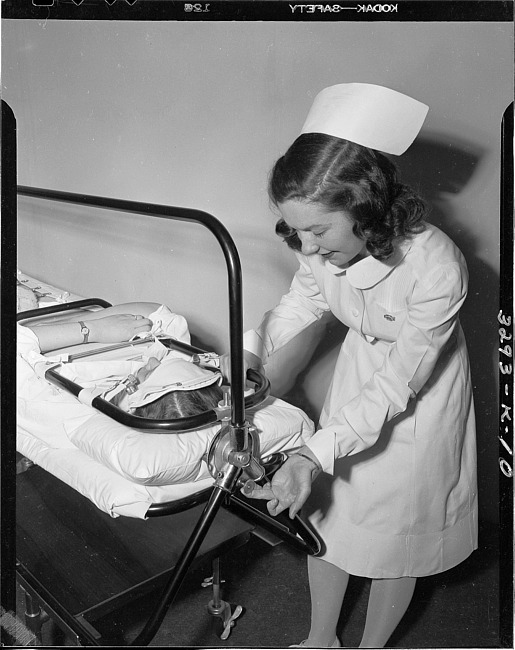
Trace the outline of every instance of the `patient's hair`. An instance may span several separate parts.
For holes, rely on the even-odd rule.
[[[405,237],[423,230],[426,207],[424,201],[408,186],[400,182],[395,164],[382,153],[336,137],[317,133],[307,133],[298,137],[285,154],[276,162],[269,179],[269,196],[275,207],[289,200],[294,200],[321,205],[331,212],[347,211],[355,221],[353,229],[354,234],[365,241],[366,247],[373,257],[380,260],[388,259],[394,252],[394,240],[398,237]],[[300,251],[302,245],[296,232],[281,218],[276,227],[276,232],[292,249]]]
[[[223,398],[223,392],[220,386],[216,384],[212,384],[199,389],[188,391],[174,391],[166,394],[154,401],[150,403],[134,409],[134,414],[138,416],[153,419],[165,420],[193,416],[206,411],[214,409]]]

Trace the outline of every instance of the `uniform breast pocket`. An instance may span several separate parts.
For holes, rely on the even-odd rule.
[[[368,311],[368,323],[365,323],[371,331],[366,334],[370,334],[377,338],[392,342],[396,340],[400,330],[407,317],[407,309],[397,309],[393,310],[376,302]]]

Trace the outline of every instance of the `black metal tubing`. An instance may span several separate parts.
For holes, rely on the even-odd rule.
[[[209,486],[209,487],[182,498],[172,501],[152,503],[147,510],[146,515],[148,518],[152,518],[176,514],[200,504],[206,502],[213,491],[213,485]]]
[[[197,505],[207,500],[212,490],[212,485],[210,487],[179,500],[151,504],[147,512],[147,517],[154,517],[174,514],[183,510],[190,506]],[[268,481],[288,457],[282,452],[276,452],[262,461],[262,465],[265,471],[265,477]],[[191,499],[196,498],[194,502]]]
[[[216,411],[212,410],[192,416],[170,420],[159,420],[141,417],[129,413],[100,397],[95,397],[91,403],[93,407],[123,425],[144,430],[152,430],[156,433],[189,431],[213,424],[219,419]],[[92,298],[55,305],[44,308],[25,311],[17,313],[17,321],[30,319],[52,314],[93,306],[110,307],[111,303],[99,298]],[[249,369],[246,377],[256,385],[255,393],[243,399],[245,408],[250,408],[262,402],[270,394],[270,382],[263,374],[253,369]],[[66,390],[77,398],[84,387],[58,373],[56,368],[51,368],[45,374],[45,378],[55,385]],[[162,340],[164,345],[192,355],[207,352],[202,349],[174,339],[168,338]]]
[[[16,321],[26,320],[41,317],[60,312],[70,311],[76,309],[80,309],[92,306],[98,306],[104,308],[111,307],[112,304],[102,299],[94,298],[81,300],[55,305],[51,305],[47,307],[39,308],[17,313],[16,317]]]
[[[19,185],[17,188],[18,194],[47,200],[80,204],[93,207],[139,214],[147,216],[200,223],[211,231],[218,241],[224,254],[228,272],[230,349],[231,363],[231,425],[237,429],[237,450],[243,449],[245,440],[238,429],[245,425],[243,346],[243,312],[241,266],[236,246],[225,226],[211,214],[194,209],[108,198]]]
[[[210,497],[196,526],[186,545],[164,590],[158,605],[143,629],[131,643],[130,646],[148,645],[156,633],[176,595],[192,562],[200,547],[227,493],[224,488],[216,485],[212,488]],[[235,485],[238,477],[242,470],[232,464],[228,471],[227,481],[228,485]]]
[[[212,490],[212,485],[210,487],[179,500],[177,500],[151,504],[146,512],[147,517],[152,517],[163,516],[177,513],[188,507],[188,504],[193,505],[207,501],[208,497]],[[287,455],[282,452],[276,452],[262,461],[262,465],[265,471],[265,475],[264,479],[270,480],[273,475],[277,471],[287,458]],[[195,497],[197,501],[189,503]]]
[[[248,441],[245,426],[244,382],[243,361],[243,315],[241,280],[241,267],[237,251],[233,241],[225,227],[211,215],[197,210],[111,199],[22,186],[18,186],[18,193],[24,195],[38,198],[75,203],[96,207],[171,219],[197,222],[207,227],[215,236],[221,245],[226,261],[228,273],[230,343],[231,361],[231,423],[234,433],[234,443],[237,451],[245,449]],[[181,555],[156,609],[141,632],[130,645],[148,645],[156,633],[209,529],[226,495],[234,490],[242,469],[231,464],[224,479],[224,486],[215,485],[201,516]]]
[[[40,602],[44,611],[62,626],[63,626],[70,635],[75,635],[81,645],[92,646],[100,646],[99,640],[93,636],[88,628],[84,626],[62,605],[42,583],[37,580],[31,572],[24,567],[21,563],[16,562],[16,573],[18,581],[23,588]]]
[[[247,521],[263,527],[295,548],[310,555],[319,555],[322,549],[322,542],[312,528],[297,515],[291,520],[285,511],[276,517],[272,517],[267,513],[265,504],[261,501],[247,499],[240,493],[231,493],[223,504],[225,508],[241,516]],[[211,485],[210,487],[179,500],[152,504],[147,511],[147,517],[153,517],[171,515],[208,500],[213,489]],[[286,459],[287,455],[281,452],[272,455],[263,460],[266,480],[270,480]]]
[[[216,219],[207,213],[190,209],[104,198],[22,186],[18,186],[18,193],[27,196],[51,200],[78,203],[89,206],[135,213],[163,218],[198,222],[210,229],[221,245],[226,261],[228,271],[231,368],[231,424],[236,434],[234,440],[236,451],[244,449],[246,445],[243,354],[241,267],[237,251],[233,241],[225,227]],[[233,497],[242,468],[230,464],[226,474],[222,475],[223,485],[216,483],[210,490],[209,500],[186,545],[164,590],[157,607],[142,630],[130,645],[135,646],[148,645],[155,635],[169,607],[172,603],[220,507],[227,496]],[[184,499],[181,505],[188,509],[192,504],[192,498],[204,499],[208,491],[202,491]],[[66,380],[68,390],[77,396],[76,389],[83,390],[73,382]],[[313,553],[318,552],[315,548],[309,544],[301,546]],[[165,514],[157,506],[151,516]],[[58,376],[59,381],[66,379]],[[152,421],[153,428],[157,421]]]
[[[241,495],[232,493],[225,506],[228,510],[232,511],[241,516],[246,520],[262,526],[295,548],[310,555],[316,556],[320,554],[322,547],[321,541],[313,530],[296,514],[293,520],[289,518],[286,512],[281,513],[275,517],[271,517],[265,510],[267,506],[262,506],[264,511],[262,511]]]
[[[159,420],[138,416],[127,412],[101,397],[97,396],[92,399],[91,404],[94,408],[105,415],[126,426],[155,433],[179,432],[197,429],[215,423],[218,418],[217,414],[213,409],[196,415],[168,420]],[[76,397],[84,390],[82,386],[58,373],[57,368],[51,368],[45,372],[45,378],[53,384],[66,390]]]
[[[98,395],[92,399],[91,405],[97,410],[118,422],[132,428],[148,431],[156,434],[172,432],[181,432],[195,430],[216,423],[219,417],[215,410],[211,410],[191,416],[166,420],[159,420],[137,416],[122,409]],[[245,406],[250,408],[262,402],[270,394],[270,382],[264,375],[251,369],[247,373],[250,380],[255,382],[257,386],[255,393],[243,399]],[[82,386],[58,373],[58,366],[45,371],[45,378],[53,384],[66,390],[76,397],[84,390]]]

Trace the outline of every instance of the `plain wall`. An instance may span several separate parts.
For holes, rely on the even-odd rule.
[[[511,23],[327,23],[24,21],[2,21],[2,66],[3,98],[13,109],[18,125],[18,178],[20,184],[133,200],[191,207],[208,211],[220,219],[234,237],[242,262],[246,328],[258,325],[262,315],[286,291],[296,266],[294,258],[272,232],[275,219],[269,208],[266,191],[267,175],[273,162],[297,136],[316,92],[331,84],[355,81],[384,84],[427,103],[431,109],[418,142],[398,161],[406,179],[416,185],[433,205],[431,220],[449,233],[466,254],[472,279],[462,319],[471,354],[477,413],[482,515],[495,520],[497,508],[496,316],[498,311],[500,130],[502,114],[513,98],[513,40]],[[18,240],[19,266],[24,272],[83,295],[102,297],[114,303],[137,299],[161,301],[188,318],[192,330],[206,346],[225,351],[228,347],[226,272],[223,257],[212,235],[201,227],[20,198]],[[302,337],[270,370],[276,395],[287,394],[316,418],[329,382],[337,346],[346,329],[331,322]],[[308,371],[296,376],[310,355],[298,352],[310,348],[324,335]]]

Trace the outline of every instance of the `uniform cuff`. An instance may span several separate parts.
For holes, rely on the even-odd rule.
[[[267,354],[262,340],[258,333],[254,330],[250,330],[245,332],[243,336],[243,345],[244,349],[252,353],[258,357],[263,361],[267,358]]]
[[[323,471],[331,475],[334,473],[335,449],[335,443],[336,433],[326,429],[321,429],[315,433],[311,439],[304,445],[309,448],[317,458],[319,463],[321,466]]]

